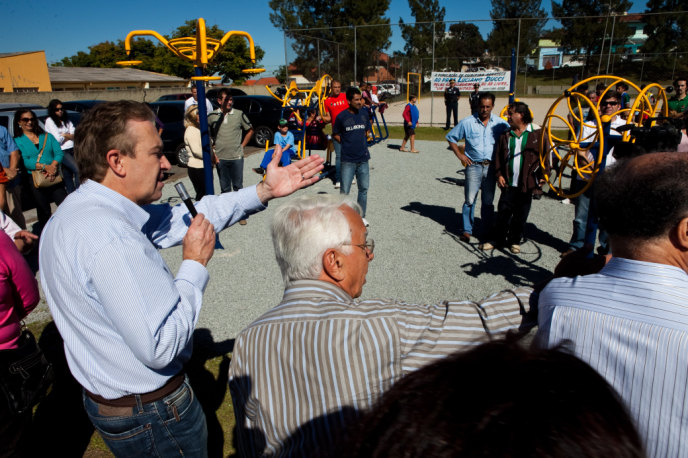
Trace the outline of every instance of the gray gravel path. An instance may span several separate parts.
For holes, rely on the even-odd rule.
[[[521,254],[514,255],[507,251],[481,252],[477,240],[468,245],[458,240],[464,177],[461,165],[444,142],[416,141],[420,154],[398,152],[399,141],[391,140],[371,147],[371,183],[368,198],[367,219],[370,223],[369,233],[376,243],[375,258],[371,264],[362,298],[395,298],[413,302],[435,302],[447,299],[479,299],[499,290],[517,285],[530,285],[546,277],[556,265],[570,235],[574,207],[546,197],[533,203]],[[211,279],[204,296],[204,303],[198,327],[210,329],[215,342],[233,338],[248,324],[279,302],[283,287],[281,276],[275,260],[269,232],[269,222],[274,210],[287,199],[270,202],[269,209],[250,217],[247,226],[235,225],[219,234],[224,249],[216,251],[208,266]],[[245,159],[244,186],[257,183],[259,178],[250,168],[258,166],[263,155],[255,154]],[[181,261],[181,246],[161,251],[172,272],[176,272]],[[324,194],[337,193],[329,179],[317,183],[300,193]],[[173,186],[171,182],[164,187],[162,202],[179,203]],[[30,314],[32,320],[50,319],[44,300],[36,313]],[[190,181],[185,177],[181,179],[190,190]]]

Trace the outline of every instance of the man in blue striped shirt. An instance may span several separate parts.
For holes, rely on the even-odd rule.
[[[207,456],[207,432],[204,414],[184,375],[183,365],[191,356],[193,331],[201,309],[203,293],[209,278],[206,266],[213,254],[217,232],[264,207],[270,199],[286,195],[317,180],[316,174],[322,167],[322,158],[306,159],[278,169],[279,154],[275,155],[264,181],[256,186],[220,196],[206,196],[196,204],[199,214],[192,219],[184,206],[149,205],[162,196],[163,172],[170,168],[154,123],[154,115],[145,104],[127,101],[100,104],[84,116],[75,133],[75,154],[83,184],[66,199],[46,226],[40,243],[40,267],[41,281],[52,315],[64,341],[65,353],[71,372],[84,389],[83,401],[87,414],[115,456]],[[171,272],[156,249],[179,244],[183,246],[183,261],[175,277]]]
[[[541,346],[552,346],[569,341],[576,355],[597,370],[618,392],[625,402],[644,442],[649,457],[688,457],[688,304],[688,156],[676,153],[653,153],[617,162],[596,179],[594,195],[601,226],[608,231],[613,257],[599,273],[575,278],[562,278],[551,281],[539,297],[539,328],[536,340]]]
[[[341,197],[317,195],[294,199],[278,209],[273,220],[272,233],[276,255],[285,283],[285,291],[281,303],[243,330],[236,340],[230,368],[230,386],[237,422],[238,451],[240,456],[313,456],[318,447],[330,445],[340,429],[362,409],[367,408],[400,377],[456,351],[473,347],[483,341],[500,335],[509,330],[529,327],[530,288],[518,288],[493,295],[478,303],[467,301],[420,305],[396,300],[356,300],[361,294],[370,262],[374,259],[374,242],[369,237],[358,205]]]

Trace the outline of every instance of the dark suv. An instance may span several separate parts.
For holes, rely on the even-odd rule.
[[[184,106],[185,102],[181,100],[173,101],[159,101],[147,103],[149,106],[163,124],[164,128],[161,136],[164,146],[164,152],[171,163],[177,163],[178,152],[184,145],[184,134],[185,130],[184,123]]]
[[[250,120],[254,130],[253,142],[259,147],[264,148],[266,141],[272,142],[278,123],[282,116],[282,103],[271,96],[249,95],[244,96],[233,96],[234,107],[244,112]]]

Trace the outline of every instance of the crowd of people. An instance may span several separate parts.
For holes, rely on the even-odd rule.
[[[365,219],[370,172],[367,136],[371,128],[366,102],[375,103],[369,91],[334,83],[321,120],[332,124],[340,195],[303,195],[286,201],[272,214],[271,237],[285,287],[282,301],[244,329],[236,338],[228,374],[236,422],[235,436],[240,456],[606,456],[641,457],[688,456],[688,337],[688,183],[688,156],[678,151],[656,151],[646,143],[615,160],[614,150],[590,190],[577,198],[571,252],[564,255],[552,281],[534,287],[517,287],[494,293],[480,301],[446,300],[436,304],[415,304],[399,300],[359,299],[376,249]],[[275,137],[276,146],[261,166],[264,177],[257,185],[243,188],[243,149],[253,129],[226,89],[217,96],[220,107],[208,116],[222,193],[205,196],[197,101],[186,109],[189,174],[195,190],[197,216],[191,216],[184,205],[158,204],[169,165],[150,108],[132,101],[102,103],[86,113],[75,131],[56,100],[44,133],[31,110],[17,111],[14,140],[0,129],[0,181],[2,200],[0,254],[0,351],[18,347],[20,320],[36,306],[39,297],[36,279],[21,254],[38,247],[41,287],[62,339],[69,370],[83,390],[83,409],[115,456],[208,456],[206,416],[186,372],[218,232],[266,208],[268,201],[289,195],[318,181],[325,160],[317,156],[284,159],[294,144],[285,119]],[[460,239],[468,243],[474,235],[474,207],[480,191],[482,250],[505,248],[518,255],[533,196],[540,191],[549,167],[541,168],[536,147],[542,134],[525,102],[511,103],[506,121],[493,114],[495,95],[476,90],[476,111],[446,134],[450,149],[466,168]],[[30,430],[31,413],[14,414],[0,401],[0,440],[5,455],[23,456],[22,435]],[[12,187],[30,185],[38,207],[40,238],[6,216],[21,206]],[[593,207],[604,234],[598,255],[579,241],[581,223]],[[627,101],[618,89],[600,88],[600,116],[609,115],[612,132],[622,123],[614,117]],[[679,78],[669,108],[686,121],[686,80]],[[182,262],[175,276],[157,250],[181,244]],[[405,135],[412,147],[419,114],[411,98]],[[537,327],[531,349],[518,339]],[[495,219],[493,202],[497,185],[502,190]],[[358,188],[357,199],[348,197],[355,176]],[[685,143],[685,125],[673,149]],[[63,171],[73,157],[72,177]],[[51,218],[50,200],[60,205]],[[592,160],[587,149],[580,161]]]

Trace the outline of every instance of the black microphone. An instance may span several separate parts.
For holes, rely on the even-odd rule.
[[[191,200],[191,199],[183,183],[179,183],[175,184],[175,188],[179,195],[182,200],[191,214],[192,218],[197,215],[197,211]]]

